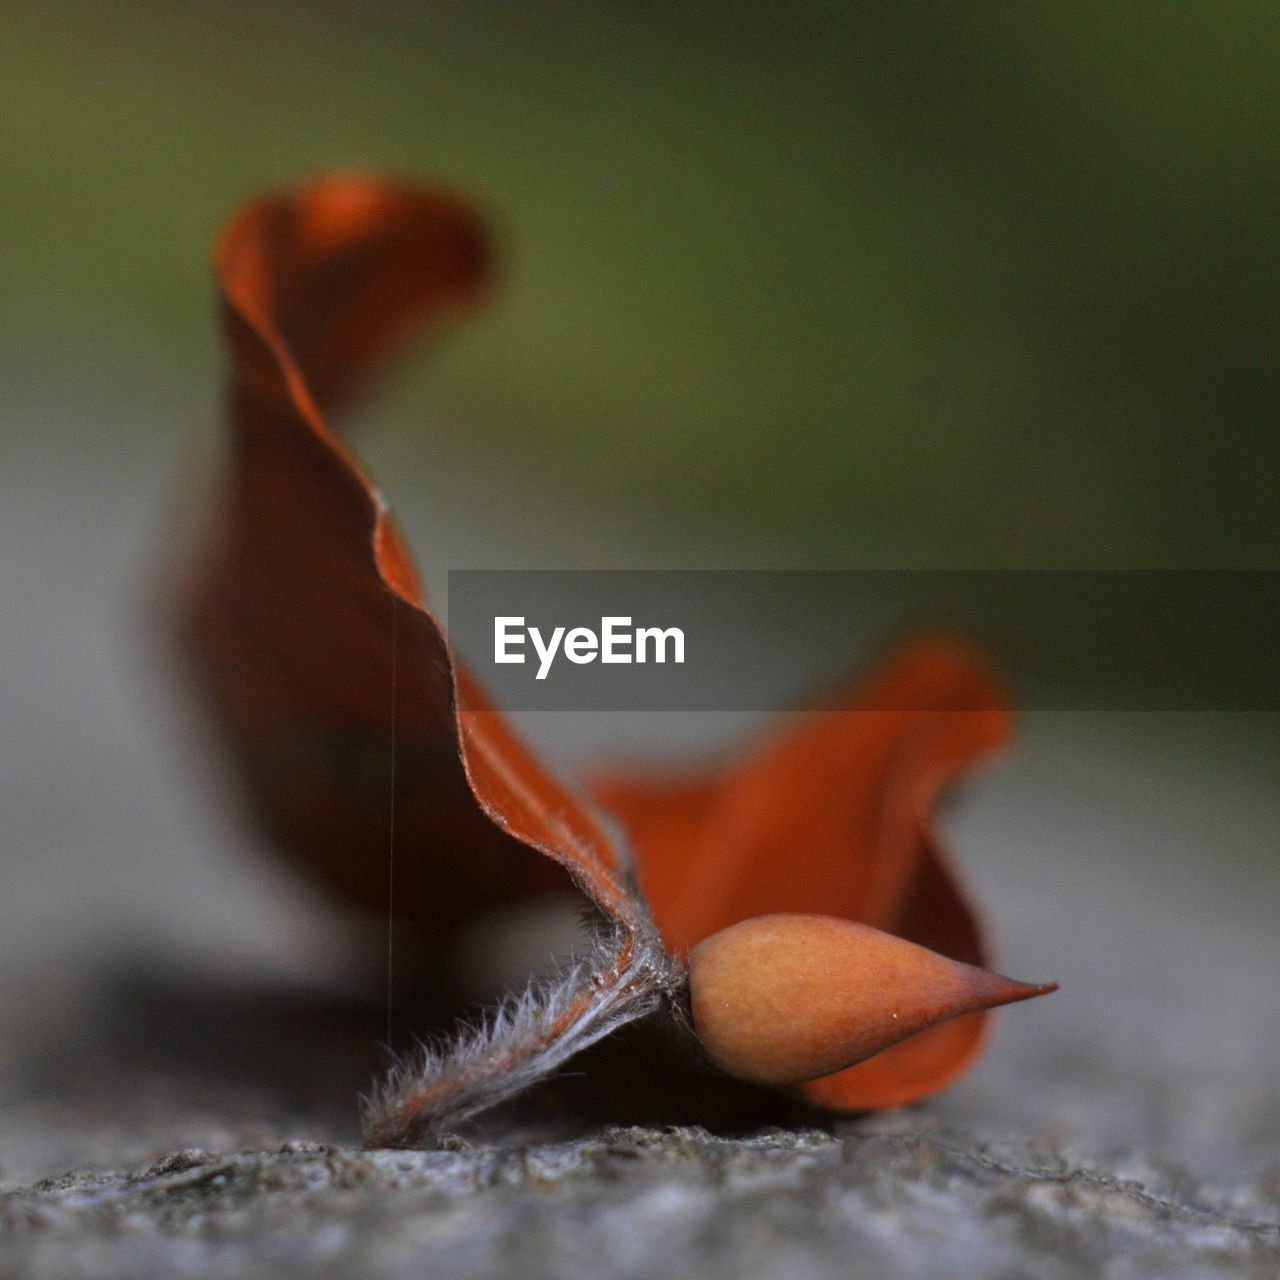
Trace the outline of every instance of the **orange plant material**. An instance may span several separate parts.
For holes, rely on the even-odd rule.
[[[624,905],[617,851],[590,811],[528,753],[453,660],[438,621],[425,609],[409,556],[382,502],[327,419],[357,395],[395,344],[420,328],[435,329],[476,300],[484,284],[487,252],[478,221],[465,204],[438,194],[356,178],[335,177],[253,203],[222,233],[214,254],[231,357],[231,457],[187,604],[186,641],[259,815],[280,844],[349,899],[385,910],[385,863],[390,834],[388,771],[394,721],[396,843],[415,852],[397,870],[398,909],[430,929],[446,929],[470,913],[556,882],[544,854],[568,866],[583,890],[609,911]]]
[[[689,960],[689,987],[692,1022],[710,1059],[733,1076],[765,1084],[796,1084],[834,1075],[951,1018],[1046,993],[1051,987],[1017,983],[981,968],[965,965],[887,932],[832,916],[788,913],[753,916],[709,936],[694,947]]]
[[[989,964],[975,914],[944,859],[933,821],[938,801],[963,771],[1007,741],[1012,723],[1003,696],[978,656],[959,641],[937,638],[918,641],[890,658],[841,699],[799,715],[741,758],[699,779],[603,778],[595,786],[600,802],[623,819],[637,852],[647,896],[664,937],[681,952],[737,921],[769,913],[820,913],[869,924],[972,966]],[[899,1105],[936,1090],[965,1069],[980,1049],[986,1026],[986,1012],[973,1012],[925,1031],[858,1065],[803,1086],[810,1098],[834,1108],[867,1109]]]
[[[425,603],[407,553],[382,501],[331,424],[411,334],[441,330],[482,299],[489,255],[483,230],[465,202],[438,192],[354,175],[329,177],[252,202],[225,228],[214,253],[231,362],[229,456],[182,600],[182,637],[202,692],[256,815],[281,848],[350,902],[386,910],[388,851],[394,836],[396,912],[440,936],[474,913],[571,879],[601,911],[607,943],[559,987],[502,1014],[487,1037],[394,1078],[368,1122],[371,1144],[418,1142],[443,1115],[469,1115],[609,1030],[680,993],[680,956],[703,938],[752,915],[814,912],[863,922],[976,966],[985,960],[974,917],[943,861],[932,819],[937,801],[961,770],[1005,740],[1009,716],[981,662],[962,645],[936,638],[905,649],[845,698],[799,715],[744,757],[704,775],[669,780],[601,779],[590,803],[544,768],[459,662]],[[837,1108],[901,1103],[937,1088],[965,1067],[981,1043],[983,1013],[970,1013],[914,1036],[860,1065],[805,1085],[810,1097]],[[620,818],[639,858],[640,892],[630,858],[595,805]]]

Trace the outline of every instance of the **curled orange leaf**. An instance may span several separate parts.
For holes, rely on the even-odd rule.
[[[571,880],[597,909],[592,945],[561,974],[511,999],[478,1028],[397,1069],[366,1110],[366,1140],[372,1145],[411,1145],[520,1089],[621,1024],[687,998],[683,955],[693,945],[748,917],[788,912],[857,920],[974,966],[984,961],[975,921],[942,861],[931,815],[956,773],[1004,739],[1009,719],[980,663],[960,645],[936,640],[906,650],[845,700],[799,716],[742,759],[694,779],[601,779],[588,800],[542,766],[454,654],[425,600],[394,522],[333,423],[412,333],[440,331],[484,296],[489,251],[475,212],[454,196],[358,175],[336,175],[253,201],[224,230],[214,254],[230,358],[230,446],[179,607],[182,646],[253,811],[277,844],[347,901],[385,909],[389,851],[394,843],[396,912],[438,938],[479,912]],[[941,1085],[977,1051],[986,999],[940,994],[928,976],[954,972],[928,962],[900,999],[929,1007],[912,1026],[948,1019],[857,1065],[804,1086],[815,1100],[846,1109],[908,1100]],[[640,858],[639,884],[627,846],[603,811],[619,818]]]

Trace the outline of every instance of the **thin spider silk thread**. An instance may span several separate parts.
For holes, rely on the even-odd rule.
[[[388,899],[386,969],[386,1041],[389,1047],[392,1039],[393,1005],[394,913],[394,874],[397,762],[397,715],[398,638],[399,600],[393,591],[391,597],[390,690],[390,748],[389,755],[390,777],[387,886]]]

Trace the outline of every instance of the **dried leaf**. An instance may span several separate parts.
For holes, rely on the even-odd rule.
[[[597,944],[548,991],[538,986],[471,1037],[398,1072],[369,1109],[367,1135],[376,1145],[402,1144],[499,1100],[622,1023],[649,1012],[678,979],[636,894],[625,852],[586,804],[537,762],[452,657],[437,620],[426,609],[395,526],[325,416],[354,397],[392,345],[418,323],[434,329],[475,298],[483,282],[484,245],[472,212],[452,198],[357,177],[336,177],[254,202],[223,232],[215,259],[232,359],[230,456],[184,605],[183,633],[198,679],[259,818],[279,844],[346,898],[385,911],[392,815],[389,765],[395,752],[396,910],[428,929],[443,933],[476,912],[555,883],[557,863],[601,910]]]
[[[959,645],[937,640],[906,651],[847,699],[799,716],[752,753],[707,775],[663,782],[614,778],[597,784],[594,798],[621,818],[641,856],[646,897],[637,890],[628,851],[594,805],[543,768],[457,660],[424,600],[396,528],[330,420],[353,401],[411,332],[437,332],[477,302],[485,288],[487,246],[473,211],[451,195],[345,174],[253,201],[224,231],[215,254],[231,363],[229,455],[180,608],[182,638],[202,693],[260,823],[295,860],[352,903],[386,910],[390,846],[395,845],[395,911],[439,936],[477,912],[571,880],[597,908],[597,934],[583,956],[493,1013],[486,1024],[398,1068],[366,1110],[369,1145],[410,1145],[513,1093],[619,1025],[685,995],[680,953],[747,916],[796,911],[861,920],[976,965],[983,953],[974,920],[941,859],[931,821],[936,801],[961,769],[1004,739],[1009,717],[980,663]],[[967,1064],[982,1037],[979,1013],[918,1033],[865,1063],[804,1086],[813,1098],[843,1108],[904,1101],[936,1087]]]

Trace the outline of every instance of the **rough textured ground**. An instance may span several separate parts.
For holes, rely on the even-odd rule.
[[[371,1152],[294,1141],[275,1151],[223,1155],[188,1148],[136,1172],[66,1175],[8,1195],[0,1219],[8,1238],[6,1276],[420,1276],[625,1277],[683,1275],[706,1277],[993,1276],[1274,1276],[1280,1268],[1280,1227],[1200,1205],[1194,1187],[1172,1197],[1131,1178],[1090,1170],[1060,1150],[978,1141],[974,1136],[925,1125],[843,1125],[836,1133],[777,1128],[739,1139],[716,1138],[700,1128],[609,1128],[574,1141],[503,1146],[462,1142],[435,1152]]]

